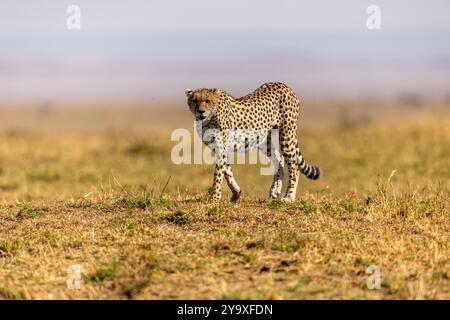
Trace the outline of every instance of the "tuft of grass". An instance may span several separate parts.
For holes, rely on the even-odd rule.
[[[135,197],[137,198],[129,197],[123,197],[120,201],[120,202],[128,207],[130,207],[144,210],[152,204],[152,200],[146,197]]]
[[[163,207],[167,209],[172,209],[174,206],[174,202],[172,200],[164,198],[160,198],[162,199],[155,200],[154,202],[151,202],[155,205]]]
[[[279,200],[269,200],[268,205],[269,208],[274,210],[278,210],[282,208],[284,208],[288,205],[284,202]]]
[[[263,249],[265,247],[265,243],[264,239],[260,239],[258,240],[250,241],[245,244],[247,245],[245,245],[247,249]]]
[[[135,229],[137,225],[136,221],[130,219],[126,219],[121,223],[121,227],[126,230],[131,230]]]
[[[207,205],[207,214],[210,215],[215,215],[219,214],[221,209],[220,210],[220,205],[218,204],[215,204],[211,205]]]
[[[356,265],[359,265],[367,267],[375,263],[370,259],[365,258],[360,256],[357,256],[354,261]]]
[[[28,297],[25,291],[20,289],[21,290],[17,290],[5,287],[0,287],[0,300],[4,299],[13,300],[23,300],[28,298]]]
[[[405,290],[405,281],[402,279],[398,277],[390,277],[387,279],[382,278],[381,285],[381,287],[387,289],[389,294],[391,294],[395,296],[401,296]]]
[[[343,203],[342,206],[348,213],[352,213],[356,211],[356,208],[354,204],[349,202],[350,203]]]
[[[0,244],[0,257],[14,254],[20,247],[19,241],[18,240],[15,240],[11,241],[1,241]]]
[[[149,285],[149,281],[147,280],[136,280],[138,281],[134,281],[127,283],[123,284],[121,288],[122,294],[128,298],[126,299],[134,299],[138,295]]]
[[[213,251],[216,255],[221,254],[225,252],[229,252],[230,250],[231,249],[229,244],[225,242],[220,242],[213,244],[212,248],[213,250]]]
[[[188,224],[190,221],[189,214],[186,213],[180,210],[175,211],[175,212],[167,214],[164,216],[164,220],[165,220],[171,223],[182,226]]]
[[[314,204],[309,202],[304,201],[300,201],[295,207],[299,210],[305,213],[314,213],[318,211],[318,207]]]
[[[40,236],[40,242],[44,244],[55,245],[57,244],[60,239],[60,238],[59,234],[55,232],[50,230],[45,230],[47,231],[43,231]]]
[[[33,218],[45,215],[47,212],[48,214],[49,208],[47,207],[36,207],[36,208],[25,205],[20,208],[18,213],[16,216],[18,219]]]
[[[117,273],[118,269],[118,264],[116,263],[111,263],[113,264],[105,265],[100,267],[96,270],[88,275],[88,280],[92,282],[96,282],[96,283],[114,279]]]
[[[164,261],[164,260],[160,258],[156,255],[154,251],[149,250],[146,254],[145,257],[145,261],[146,269],[150,271],[150,273],[152,273],[156,271],[163,265]]]
[[[305,245],[305,240],[301,238],[294,232],[289,232],[285,234],[284,234],[274,243],[273,248],[273,249],[278,251],[290,253],[295,252],[299,249]]]
[[[364,199],[362,202],[358,200],[359,201],[344,201],[340,203],[340,206],[348,213],[360,213],[364,212],[367,207],[368,206],[369,206],[372,200],[369,196],[368,198]]]

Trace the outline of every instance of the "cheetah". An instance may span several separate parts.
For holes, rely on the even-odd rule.
[[[296,192],[300,171],[309,179],[317,180],[321,174],[320,167],[307,164],[300,151],[297,138],[297,122],[300,104],[298,99],[293,90],[283,83],[278,82],[264,83],[253,92],[240,98],[235,98],[223,90],[203,88],[194,90],[186,89],[187,103],[191,111],[195,115],[196,129],[204,144],[215,151],[215,169],[210,198],[210,202],[218,202],[221,198],[223,177],[232,191],[232,202],[238,201],[241,194],[241,189],[234,178],[229,161],[229,153],[233,151],[247,152],[256,146],[262,150],[271,160],[275,168],[273,181],[269,193],[270,199],[278,199],[281,192],[285,164],[287,168],[289,177],[285,195],[281,200],[285,202],[295,201]],[[279,147],[274,147],[271,139],[277,140]],[[241,132],[241,133],[230,138],[231,133]],[[278,136],[274,137],[273,132],[277,132]],[[205,135],[209,131],[214,134]]]

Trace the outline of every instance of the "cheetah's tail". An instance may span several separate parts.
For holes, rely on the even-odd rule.
[[[300,171],[309,179],[313,180],[317,180],[321,175],[321,171],[319,167],[317,166],[313,166],[307,163],[305,159],[303,157],[299,151],[299,155],[298,159]]]

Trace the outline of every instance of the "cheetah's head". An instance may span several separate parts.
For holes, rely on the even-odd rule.
[[[211,117],[214,113],[218,101],[219,91],[218,89],[212,89],[203,88],[199,89],[193,90],[188,89],[184,90],[187,97],[187,103],[191,112],[193,113],[197,121],[202,121]]]

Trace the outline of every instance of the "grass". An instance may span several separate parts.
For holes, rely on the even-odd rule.
[[[88,280],[95,283],[96,282],[102,282],[106,280],[110,280],[114,278],[117,272],[117,263],[112,263],[112,264],[98,268],[95,271],[88,275]]]
[[[28,205],[25,205],[21,206],[17,214],[17,219],[35,218],[36,217],[43,215],[44,215],[48,212],[48,208],[46,207],[37,208],[26,206]]]
[[[235,176],[243,191],[242,200],[234,206],[227,201],[231,194],[224,183],[224,199],[218,206],[206,203],[206,191],[211,185],[213,167],[206,165],[173,165],[170,160],[170,130],[134,132],[108,131],[93,133],[74,132],[56,135],[44,132],[0,134],[1,181],[0,188],[0,299],[99,299],[165,299],[169,298],[246,299],[450,299],[450,205],[449,201],[450,155],[450,118],[434,119],[384,124],[341,126],[328,131],[305,131],[301,133],[301,145],[308,162],[320,164],[325,174],[320,180],[314,182],[301,178],[296,202],[291,204],[266,200],[272,177],[259,175],[259,166],[235,165]],[[82,271],[81,289],[68,289],[66,285],[68,266],[79,265]],[[366,288],[367,267],[377,265],[381,273],[381,290],[370,290]]]

